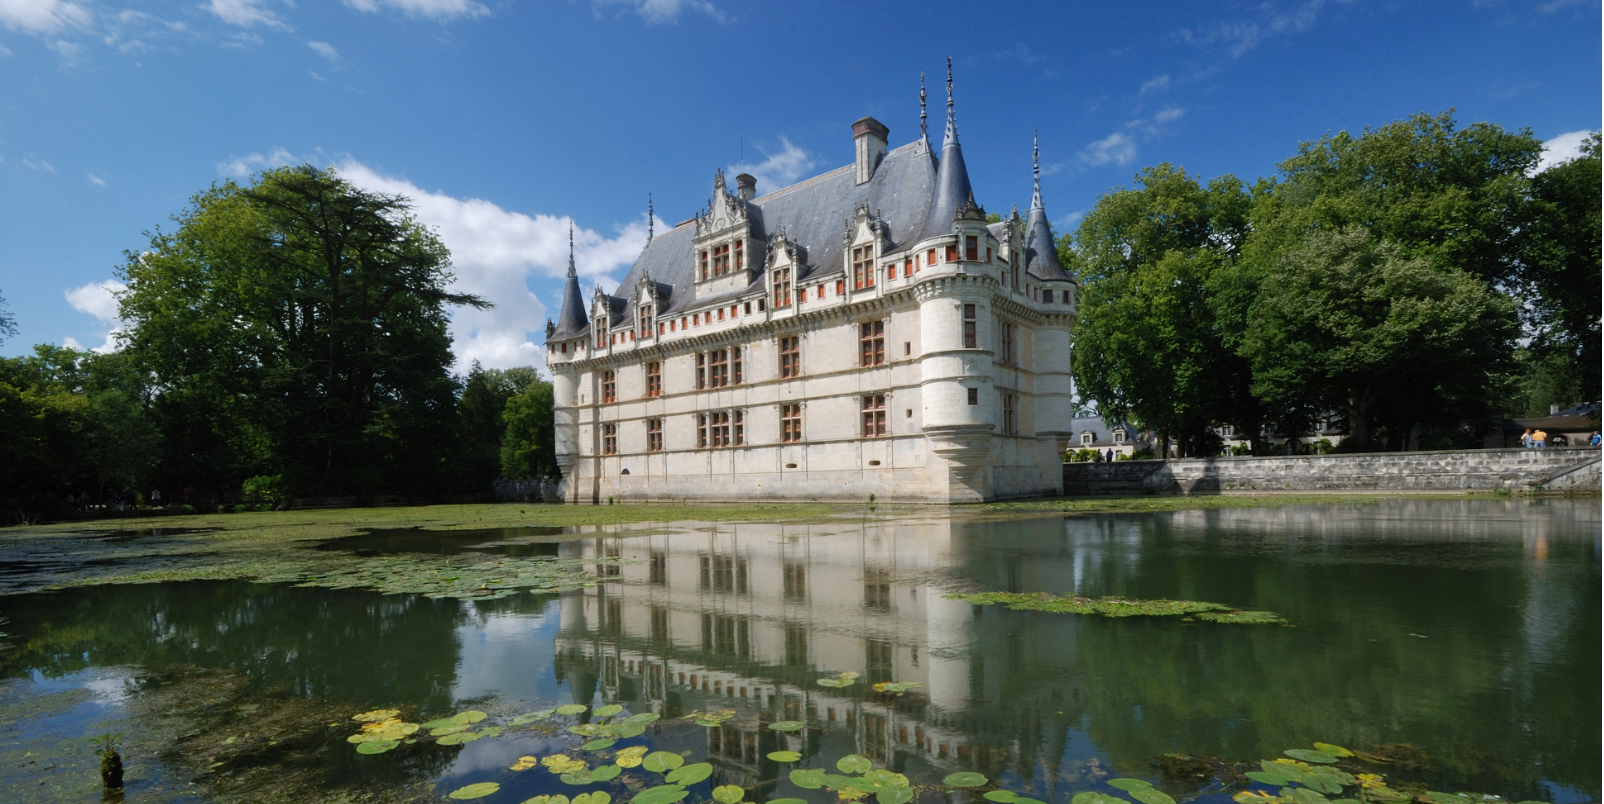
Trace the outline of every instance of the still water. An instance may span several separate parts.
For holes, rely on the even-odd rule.
[[[229,581],[122,586],[0,597],[9,635],[0,654],[0,706],[37,713],[0,727],[0,798],[77,800],[27,760],[29,744],[74,745],[103,730],[140,729],[132,702],[165,670],[230,670],[254,693],[346,712],[389,706],[424,721],[472,706],[496,714],[564,703],[612,702],[665,716],[639,742],[713,761],[717,783],[755,788],[748,800],[819,795],[791,787],[767,752],[791,747],[818,768],[856,752],[916,779],[975,769],[1015,791],[1055,804],[1113,774],[1158,779],[1151,761],[1169,752],[1257,761],[1318,740],[1365,748],[1401,743],[1421,747],[1419,766],[1393,769],[1443,790],[1470,790],[1559,803],[1600,798],[1600,513],[1597,499],[1569,500],[1386,500],[1378,503],[1085,516],[845,518],[809,525],[682,523],[567,540],[531,529],[450,536],[379,532],[349,542],[364,553],[473,551],[622,559],[595,567],[604,583],[575,593],[474,602]],[[330,789],[381,786],[443,792],[474,781],[500,781],[494,803],[565,791],[548,773],[506,770],[520,754],[546,755],[572,747],[552,735],[512,734],[459,746],[360,758],[337,736],[292,757]],[[1112,619],[973,606],[943,597],[955,591],[1012,591],[1198,600],[1279,613],[1296,627],[1189,623],[1176,618]],[[155,748],[130,773],[130,800],[198,800],[174,765],[180,757]],[[672,719],[689,710],[737,712],[724,726],[709,730]],[[872,694],[867,684],[896,680],[922,685],[901,699]],[[804,737],[780,736],[761,727],[781,718],[808,722]],[[848,670],[864,674],[858,686],[827,690],[815,681]]]

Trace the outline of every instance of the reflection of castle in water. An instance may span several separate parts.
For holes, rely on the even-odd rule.
[[[775,776],[763,755],[778,748],[830,756],[859,752],[911,775],[945,766],[1002,767],[1022,758],[1017,722],[993,740],[975,723],[974,712],[1005,696],[1018,703],[1020,690],[1004,690],[1007,665],[1019,660],[1020,649],[1063,653],[1049,661],[1060,668],[1073,662],[1075,618],[1053,618],[1050,634],[1007,634],[977,626],[986,615],[973,606],[944,598],[940,584],[952,571],[955,523],[945,517],[888,524],[730,525],[707,530],[623,539],[598,539],[564,544],[565,557],[611,555],[632,563],[597,568],[610,582],[563,600],[557,649],[559,670],[585,699],[598,684],[605,700],[647,702],[668,717],[692,710],[738,712],[721,728],[709,729],[707,751],[731,773],[753,780]],[[922,686],[902,697],[874,694],[869,686],[882,681],[916,682]],[[844,671],[863,673],[855,686],[839,690],[818,686],[815,680]],[[801,720],[815,728],[802,735],[780,735],[762,727],[775,720]],[[1042,523],[1061,533],[1059,521]]]

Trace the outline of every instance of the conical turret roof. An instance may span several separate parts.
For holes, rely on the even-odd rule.
[[[1027,273],[1040,279],[1053,280],[1072,279],[1060,262],[1041,194],[1039,175],[1039,150],[1033,135],[1033,199],[1027,222],[1025,241],[1025,252]]]
[[[572,226],[570,226],[570,251],[565,288],[555,329],[548,335],[548,340],[566,340],[582,334],[590,326],[581,295],[574,259]]]
[[[951,231],[955,214],[961,205],[973,197],[973,193],[959,142],[952,95],[951,60],[949,56],[947,87],[948,94],[946,127],[942,152],[938,167],[933,198],[926,222],[925,236],[932,236]]]

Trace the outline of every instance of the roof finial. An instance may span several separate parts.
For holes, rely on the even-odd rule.
[[[649,198],[648,209],[648,243],[653,239],[654,223],[654,214],[652,202],[652,196],[649,191],[648,200]]]
[[[947,119],[944,148],[948,145],[957,144],[958,137],[955,119],[953,96],[952,61],[950,55],[947,59]]]
[[[1039,160],[1039,129],[1033,129],[1033,195],[1032,208],[1040,208],[1044,206],[1042,201],[1041,194],[1039,177],[1040,173]]]
[[[569,232],[569,239],[570,251],[567,276],[572,277],[576,277],[576,272],[574,256],[574,249],[573,226],[572,221],[570,221]]]
[[[920,80],[920,91],[919,95],[920,103],[921,139],[927,139],[927,109],[926,105],[927,95],[925,87],[925,82],[926,74],[921,71]]]

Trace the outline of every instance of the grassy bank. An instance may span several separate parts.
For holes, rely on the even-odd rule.
[[[294,581],[339,575],[359,580],[379,559],[312,547],[382,528],[439,531],[530,529],[519,535],[531,541],[556,541],[702,522],[816,523],[830,520],[922,516],[990,518],[1137,513],[1195,509],[1283,507],[1295,505],[1364,503],[1379,497],[1316,495],[1233,496],[1045,498],[951,507],[939,506],[800,503],[731,505],[657,503],[603,506],[508,503],[190,515],[16,527],[0,530],[0,548],[8,556],[9,571],[0,577],[0,595],[85,585],[211,579]],[[478,561],[503,560],[488,556],[419,556],[387,560],[388,571],[399,571],[396,562],[407,563],[406,573],[437,573],[442,565],[454,564],[459,570]],[[531,567],[488,566],[486,570],[537,572]]]

